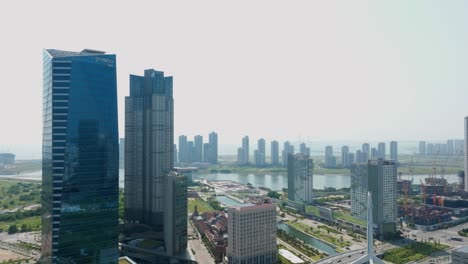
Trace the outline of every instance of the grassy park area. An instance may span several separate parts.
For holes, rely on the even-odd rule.
[[[397,264],[403,264],[420,260],[425,258],[429,256],[433,253],[437,251],[447,249],[449,246],[441,244],[417,242],[403,247],[393,249],[385,252],[383,260],[391,262]]]
[[[199,213],[201,213],[209,211],[214,211],[214,210],[207,202],[200,198],[188,198],[188,211],[193,214],[195,206],[197,206],[197,209]]]
[[[351,245],[351,242],[343,240],[343,237],[337,237],[342,233],[336,232],[330,232],[328,229],[319,227],[320,228],[314,228],[305,224],[295,221],[288,221],[287,224],[295,228],[315,237],[341,248],[345,248]]]
[[[339,219],[343,220],[356,224],[363,226],[365,226],[367,225],[366,221],[362,220],[352,216],[350,213],[343,211],[333,211],[333,216],[335,219]]]

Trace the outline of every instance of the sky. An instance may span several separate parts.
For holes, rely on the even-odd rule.
[[[65,1],[40,1],[5,1],[0,4],[0,27],[2,56],[0,62],[0,151],[20,152],[23,157],[40,157],[42,124],[42,49],[49,48],[77,51],[88,48],[106,51],[117,55],[117,66],[120,136],[124,136],[124,98],[129,92],[129,74],[143,74],[144,69],[153,68],[174,77],[175,121],[175,136],[200,134],[206,137],[210,131],[218,131],[220,145],[240,145],[242,136],[249,135],[252,142],[261,137],[280,140],[337,141],[444,140],[450,138],[463,138],[463,118],[468,115],[468,15],[468,1],[399,0],[391,1],[280,1],[273,0],[241,1],[80,1],[78,5]]]

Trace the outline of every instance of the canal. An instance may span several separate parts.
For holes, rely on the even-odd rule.
[[[290,235],[294,236],[300,240],[313,247],[326,253],[331,256],[335,255],[339,253],[332,247],[327,244],[320,241],[296,229],[295,228],[283,223],[277,223],[277,228],[283,230]]]

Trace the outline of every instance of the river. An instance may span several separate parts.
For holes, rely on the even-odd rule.
[[[272,174],[244,174],[232,173],[228,174],[216,173],[201,173],[193,172],[193,180],[198,180],[205,179],[210,181],[217,180],[229,180],[244,184],[250,183],[256,187],[265,187],[274,190],[279,191],[287,187],[287,175],[282,173]],[[337,189],[350,187],[350,175],[340,175],[334,174],[332,175],[313,175],[313,181],[314,189],[323,189],[326,187],[332,187]],[[14,175],[5,175],[0,177],[14,178],[32,180],[41,180],[41,171],[37,171],[35,172],[31,172]],[[458,182],[458,177],[454,174],[446,175],[445,177],[449,183],[453,183]],[[124,188],[124,170],[120,168],[119,173],[120,177],[119,184],[120,188]],[[427,173],[426,175],[415,175],[413,179],[415,184],[419,184],[421,179],[428,177]],[[411,179],[411,176],[402,176],[402,179]]]

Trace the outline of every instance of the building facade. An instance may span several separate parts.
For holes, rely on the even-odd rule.
[[[167,254],[172,256],[185,254],[187,247],[187,194],[188,178],[183,174],[176,172],[170,172],[166,178],[166,193],[165,202],[166,204],[164,229],[164,241]]]
[[[277,251],[276,234],[277,230],[276,223],[276,206],[273,204],[261,204],[252,206],[240,207],[232,207],[228,209],[228,244],[227,251],[228,263],[233,264],[242,264],[246,263],[265,264],[276,263],[277,259]]]
[[[125,134],[126,138],[125,161],[125,221],[131,223],[139,223],[148,225],[156,232],[162,232],[164,228],[164,221],[166,182],[166,177],[173,167],[174,163],[173,145],[174,115],[172,77],[165,77],[163,72],[150,69],[144,71],[144,76],[130,75],[130,96],[125,97]],[[182,135],[179,139],[179,152],[183,151],[185,139]],[[180,155],[181,162],[185,157]]]
[[[309,204],[313,203],[313,170],[314,166],[313,161],[308,155],[298,154],[294,155],[290,154],[288,161],[288,199],[295,202]]]
[[[41,263],[117,263],[119,254],[118,249],[118,212],[119,148],[117,103],[116,56],[93,50],[84,50],[80,52],[73,52],[48,49],[43,52],[43,120],[42,169],[42,236]]]
[[[368,191],[372,193],[372,200],[375,201],[373,211],[374,225],[377,235],[382,238],[390,238],[396,233],[397,211],[397,167],[395,162],[391,160],[375,159],[370,159],[366,165],[353,165],[351,172],[351,211],[353,215],[365,221],[366,217],[365,203]]]
[[[282,153],[283,165],[283,166],[287,168],[288,160],[289,153],[290,154],[294,154],[294,148],[289,141],[285,141],[287,142],[284,142],[284,145]]]
[[[208,162],[212,164],[217,164],[218,162],[218,134],[215,132],[211,132],[209,135],[209,142],[210,148],[209,146],[210,152],[209,150],[208,154],[204,153],[210,158],[208,158]]]

